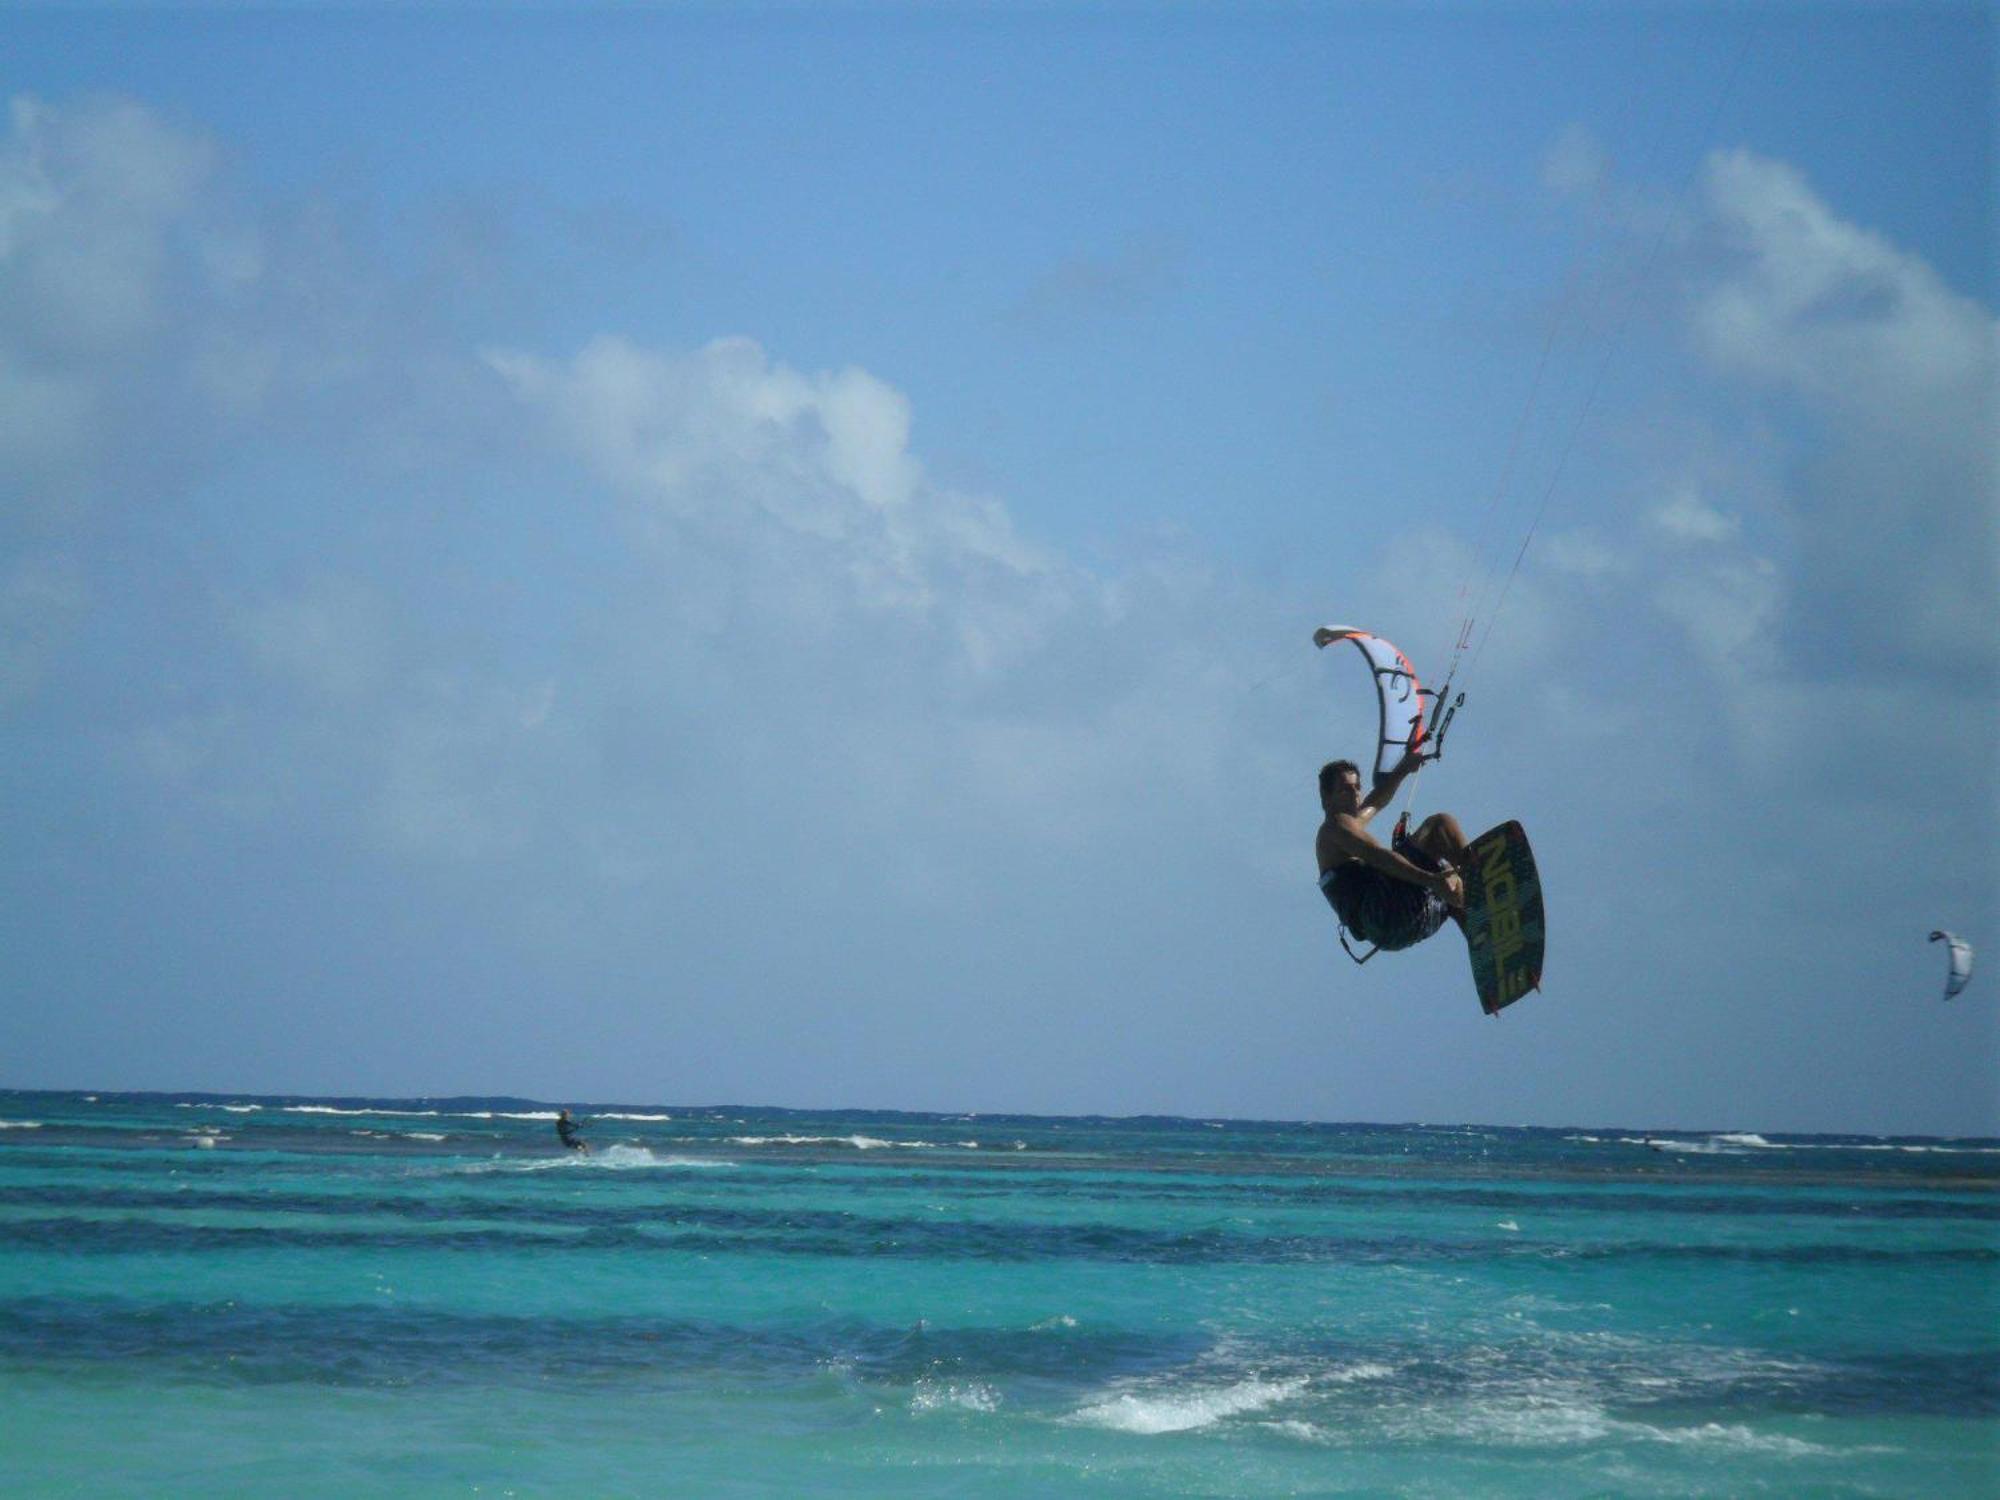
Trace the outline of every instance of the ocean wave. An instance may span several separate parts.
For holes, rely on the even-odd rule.
[[[659,1155],[647,1148],[622,1144],[613,1144],[590,1152],[574,1151],[555,1156],[513,1160],[497,1158],[488,1161],[463,1164],[449,1169],[452,1174],[529,1173],[557,1170],[628,1170],[654,1168],[687,1169],[731,1169],[734,1163],[719,1159],[676,1155]]]
[[[661,1113],[656,1114],[607,1112],[589,1115],[591,1119],[645,1122],[666,1122],[674,1118],[671,1114]]]
[[[289,1105],[280,1107],[280,1112],[297,1114],[364,1117],[383,1116],[403,1116],[436,1117],[442,1112],[433,1109],[421,1110],[406,1110],[383,1108],[349,1108],[325,1105]]]
[[[995,1412],[1001,1404],[1001,1396],[992,1386],[980,1381],[940,1381],[926,1375],[917,1381],[910,1399],[910,1410],[918,1414],[940,1410],[954,1409],[985,1413]]]
[[[1952,1155],[2000,1155],[2000,1146],[1947,1141],[1845,1140],[1774,1141],[1756,1132],[1718,1132],[1695,1141],[1669,1135],[1650,1136],[1573,1134],[1563,1138],[1575,1144],[1640,1146],[1699,1154],[1738,1154],[1753,1150],[1809,1152],[1887,1152]]]
[[[1124,1391],[1081,1408],[1066,1421],[1140,1435],[1153,1435],[1202,1429],[1236,1416],[1264,1409],[1299,1395],[1309,1384],[1305,1376],[1274,1380],[1252,1378],[1226,1385],[1148,1392]]]
[[[1719,1447],[1736,1451],[1769,1453],[1785,1457],[1804,1457],[1855,1453],[1852,1447],[1830,1448],[1783,1434],[1762,1432],[1743,1425],[1708,1422],[1691,1427],[1667,1428],[1628,1423],[1618,1425],[1627,1432],[1637,1427],[1636,1435],[1648,1440],[1683,1446]],[[1889,1451],[1875,1447],[1866,1451]]]
[[[714,1159],[673,1155],[661,1156],[644,1147],[621,1144],[614,1144],[589,1154],[587,1160],[593,1164],[614,1170],[657,1167],[730,1168],[731,1163]]]
[[[23,1130],[39,1129],[44,1128],[43,1122],[30,1120],[0,1120],[0,1130],[18,1129]]]
[[[734,1136],[727,1138],[730,1144],[746,1146],[844,1146],[859,1150],[892,1149],[937,1149],[939,1143],[928,1141],[895,1141],[858,1134],[846,1136],[806,1135],[786,1134],[773,1136]]]

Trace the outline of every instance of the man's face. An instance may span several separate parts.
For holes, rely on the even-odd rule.
[[[1330,804],[1335,810],[1350,811],[1359,806],[1361,798],[1359,773],[1351,769],[1344,769],[1336,774],[1329,795]]]

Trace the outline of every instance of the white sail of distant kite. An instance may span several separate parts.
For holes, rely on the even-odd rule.
[[[1935,929],[1930,935],[1930,942],[1944,941],[1948,948],[1948,968],[1944,996],[1947,1000],[1959,994],[1966,986],[1971,975],[1973,963],[1973,949],[1969,943],[1947,931]]]

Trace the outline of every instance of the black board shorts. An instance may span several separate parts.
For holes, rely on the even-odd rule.
[[[1319,886],[1340,921],[1354,937],[1389,952],[1407,948],[1432,936],[1449,916],[1444,901],[1428,888],[1406,882],[1356,861],[1349,861],[1322,875]],[[1395,852],[1423,868],[1435,871],[1441,862],[1414,845],[1399,838],[1394,845]]]

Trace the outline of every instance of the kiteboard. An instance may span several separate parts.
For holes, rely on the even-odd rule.
[[[1493,1015],[1540,985],[1545,939],[1543,899],[1536,863],[1521,823],[1510,820],[1473,840],[1461,873],[1465,888],[1465,929],[1475,983],[1484,1012]]]

